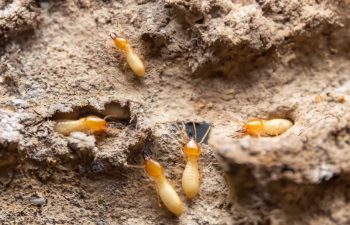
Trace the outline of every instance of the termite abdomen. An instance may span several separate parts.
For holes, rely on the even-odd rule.
[[[244,133],[254,136],[276,136],[281,134],[285,132],[291,127],[293,126],[293,122],[287,119],[272,119],[268,120],[258,119],[254,119],[249,121],[244,125],[243,129]]]
[[[164,168],[157,162],[154,160],[150,159],[146,159],[145,164],[145,170],[148,176],[154,180],[156,184],[158,192],[159,195],[162,201],[169,210],[176,215],[179,216],[184,213],[185,209],[185,207],[183,203],[174,189],[168,181],[165,176]]]

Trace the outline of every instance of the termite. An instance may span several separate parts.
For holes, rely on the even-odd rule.
[[[319,95],[315,97],[315,102],[318,103],[322,103],[320,102],[324,101],[324,97],[320,95]]]
[[[149,178],[153,180],[155,182],[157,191],[162,201],[167,208],[167,209],[173,213],[177,216],[178,216],[182,215],[185,211],[185,207],[179,196],[167,179],[165,175],[165,173],[164,169],[162,165],[156,161],[148,157],[145,158],[145,163],[143,166],[127,165],[129,167],[144,168],[145,171]]]
[[[70,135],[70,133],[75,132],[91,133],[93,134],[102,132],[106,131],[107,127],[107,123],[106,120],[96,116],[86,116],[88,117],[81,118],[77,120],[65,120],[57,121],[57,122],[54,128],[55,131],[64,135]]]
[[[110,35],[114,42],[116,48],[120,50],[125,56],[128,63],[133,72],[140,78],[145,76],[145,69],[144,65],[142,61],[137,54],[136,54],[131,46],[126,39],[119,37],[114,33],[113,33]]]
[[[340,95],[339,97],[338,95],[338,102],[341,103],[345,103],[346,101],[345,96],[344,95]]]
[[[211,127],[209,127],[199,143],[195,140],[197,136],[196,125],[193,122],[194,133],[195,131],[194,137],[187,135],[185,131],[185,126],[186,125],[182,124],[183,128],[182,129],[182,134],[184,141],[183,152],[187,159],[186,165],[182,175],[182,187],[185,194],[188,199],[192,199],[199,194],[200,186],[200,178],[198,162],[201,153],[201,149],[200,145],[202,144],[209,133]]]
[[[252,136],[259,136],[257,137],[264,136],[277,136],[283,133],[293,126],[293,122],[287,119],[271,119],[267,120],[261,119],[252,119],[245,123],[243,127],[243,132],[244,134],[248,134]]]

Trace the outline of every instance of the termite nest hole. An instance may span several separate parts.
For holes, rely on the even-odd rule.
[[[0,190],[5,189],[9,187],[13,180],[15,171],[18,164],[19,164],[18,156],[19,155],[12,152],[8,153],[2,154],[0,154]]]
[[[122,105],[118,102],[112,102],[104,104],[104,110],[99,110],[94,107],[89,105],[81,107],[75,107],[72,111],[68,112],[57,112],[52,116],[51,120],[57,121],[64,120],[76,120],[84,117],[91,116],[97,116],[101,118],[105,118],[109,123],[111,127],[117,126],[118,127],[122,126],[126,126],[131,123],[131,113],[129,105],[130,104]]]
[[[331,139],[335,144],[338,148],[339,149],[345,149],[349,148],[350,144],[350,127],[348,126],[347,126],[343,128],[332,132],[330,133]]]
[[[154,150],[155,144],[155,138],[151,132],[150,130],[146,135],[144,139],[140,139],[135,145],[129,147],[129,154],[126,160],[126,163],[130,165],[139,165],[143,164],[146,157],[155,158]]]
[[[5,140],[0,139],[0,159],[2,156],[2,152],[17,152],[18,148],[18,142],[12,142]]]
[[[18,155],[19,154],[10,153],[12,154],[0,154],[0,172],[9,168],[11,168],[17,165],[18,159],[17,161]]]
[[[209,14],[210,14],[212,18],[217,18],[222,17],[226,15],[230,12],[230,10],[225,8],[224,7],[219,5],[216,5],[214,6],[210,9]]]
[[[161,55],[162,47],[163,49],[166,45],[168,41],[166,37],[159,33],[144,33],[141,35],[141,39],[142,39],[147,53],[146,54],[150,56],[156,57]]]
[[[231,200],[245,206],[254,204],[254,197],[256,200],[257,196],[256,195],[252,195],[252,193],[259,193],[258,187],[256,179],[252,173],[253,167],[252,165],[241,165],[230,161],[229,165],[229,169],[226,173],[226,180],[228,184],[231,198]]]
[[[189,137],[193,137],[197,142],[200,142],[204,137],[203,143],[207,144],[208,142],[209,137],[210,133],[210,129],[209,131],[207,130],[211,128],[211,126],[209,123],[203,122],[193,122],[189,121],[191,122],[179,122],[172,125],[172,129],[175,133],[180,128],[181,130],[184,124],[185,127],[185,131],[187,136]],[[208,134],[206,133],[209,132]]]
[[[295,114],[295,110],[294,109],[287,106],[279,106],[274,110],[267,113],[267,119],[273,119],[278,118],[283,119],[287,119],[294,123],[294,122],[296,118]]]
[[[323,196],[326,192],[330,191],[330,188],[342,182],[343,182],[337,174],[326,180],[322,180],[322,184],[312,184],[298,183],[285,177],[265,183],[266,182],[259,182],[256,176],[256,167],[252,165],[246,164],[230,163],[230,169],[227,173],[226,179],[229,185],[230,194],[233,201],[244,207],[249,207],[255,206],[258,200],[262,204],[280,204],[283,210],[289,210],[293,208],[295,210],[301,210],[306,207],[307,208],[311,206],[308,204],[316,204],[312,199],[315,199],[315,196]],[[265,170],[266,176],[271,176],[269,172]],[[287,168],[291,172],[295,171],[291,168]],[[266,193],[264,195],[260,193]]]
[[[11,170],[17,166],[19,162],[19,159],[23,157],[22,155],[20,156],[18,149],[18,143],[16,142],[12,142],[4,141],[0,140],[0,177],[7,171]],[[1,185],[1,180],[0,182],[0,187]]]
[[[179,7],[175,6],[177,7],[172,8],[172,14],[176,15],[174,17],[178,22],[180,24],[186,28],[192,28],[190,27],[196,24],[204,24],[205,20],[203,12],[201,12],[199,8],[193,7],[190,9],[189,9],[185,6],[186,7],[181,6]]]
[[[276,55],[276,48],[266,49],[257,49],[251,46],[243,41],[237,45],[233,46],[229,40],[221,39],[218,40],[212,45],[211,50],[212,53],[210,57],[194,68],[193,76],[203,76],[210,77],[213,75],[215,76],[220,74],[224,77],[232,79],[237,79],[237,77],[245,77],[245,79],[249,79],[250,72],[257,69],[263,68],[267,65],[272,63],[275,55]],[[263,43],[268,41],[262,40]]]
[[[277,119],[285,119],[290,120],[294,125],[297,118],[297,117],[295,114],[295,109],[291,107],[295,107],[293,106],[291,106],[281,105],[276,107],[271,110],[262,111],[258,114],[254,115],[250,115],[241,121],[240,120],[242,126],[243,125],[248,121],[251,119],[262,119],[266,120]]]
[[[131,121],[131,114],[129,104],[123,105],[117,102],[105,103],[103,110],[99,110],[94,107],[89,105],[75,108],[69,112],[57,112],[50,118],[56,122],[54,128],[55,132],[65,136],[67,136],[68,146],[77,154],[78,158],[87,159],[86,161],[90,161],[93,157],[92,151],[97,147],[98,142],[105,138],[118,136],[118,134],[129,126],[135,126]],[[97,123],[104,121],[102,127],[94,122],[93,125],[88,125],[85,121],[83,127],[86,126],[86,130],[82,129],[80,125],[78,125],[76,130],[72,129],[65,131],[62,127],[62,122],[76,121],[80,124],[82,118],[86,119],[92,116],[100,117],[99,118]],[[90,127],[95,127],[94,126],[98,128],[94,130]],[[61,126],[58,130],[57,126]]]

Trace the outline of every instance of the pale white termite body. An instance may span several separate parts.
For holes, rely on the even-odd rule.
[[[176,215],[179,216],[184,213],[185,209],[185,207],[183,203],[178,195],[172,186],[168,181],[166,178],[165,174],[164,169],[159,163],[151,159],[147,159],[145,165],[145,170],[148,176],[152,179],[153,179],[156,185],[158,193],[160,197],[160,198],[169,211],[170,211]]]
[[[55,131],[64,135],[68,135],[73,132],[95,133],[105,131],[107,126],[107,122],[103,119],[100,118],[96,116],[89,116],[76,120],[65,120],[57,121],[54,127]]]
[[[198,159],[194,158],[188,157],[188,162],[187,160],[186,166],[183,172],[182,179],[182,186],[185,194],[187,198],[191,199],[198,195],[200,188],[200,177],[198,165]]]
[[[250,135],[255,136],[276,136],[281,134],[285,132],[291,127],[293,126],[293,122],[287,119],[271,119],[267,120],[259,119],[252,119],[245,124],[243,128],[244,132]]]
[[[140,78],[145,76],[145,68],[143,63],[139,56],[135,53],[133,49],[126,39],[118,37],[114,34],[114,36],[111,36],[117,49],[121,50],[125,56],[127,61],[127,62],[134,73]]]
[[[126,59],[130,67],[133,71],[138,77],[144,77],[145,75],[145,69],[144,65],[142,61],[136,53],[131,48],[125,53]]]

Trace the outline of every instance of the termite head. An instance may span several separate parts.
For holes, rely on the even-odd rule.
[[[102,132],[106,130],[107,128],[107,124],[106,120],[103,119],[96,116],[89,116],[85,118],[85,123],[89,130],[93,133]]]
[[[125,51],[127,51],[128,45],[128,41],[126,39],[118,37],[115,33],[113,33],[110,35],[113,40],[116,47],[117,48],[120,50]]]
[[[197,143],[193,138],[190,138],[188,142],[185,145],[183,149],[183,151],[186,155],[188,157],[199,157],[201,152],[201,148],[200,147]]]
[[[146,158],[145,161],[145,170],[148,176],[154,178],[158,178],[164,174],[164,168],[159,164],[161,163],[156,162],[156,161],[149,158]]]
[[[260,119],[253,119],[244,124],[243,128],[243,132],[244,134],[248,134],[254,136],[258,136],[262,133],[263,129],[263,121]]]

